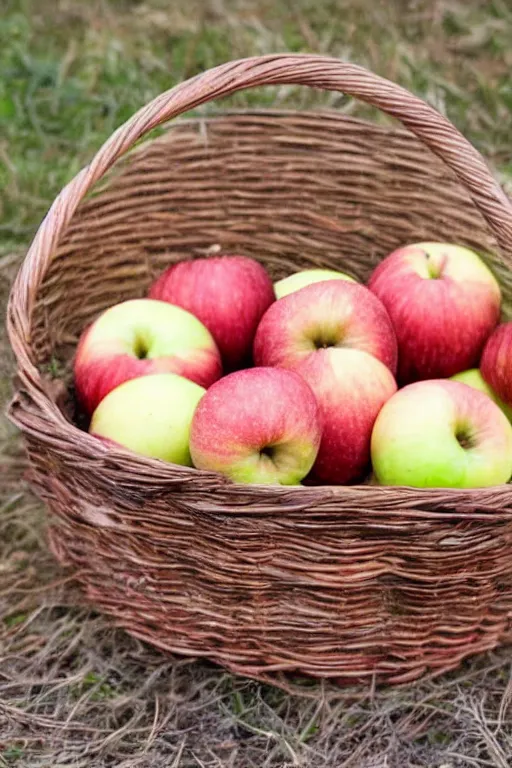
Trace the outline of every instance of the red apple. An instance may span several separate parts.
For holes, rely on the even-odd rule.
[[[399,363],[398,382],[403,384],[423,379],[450,377],[459,372],[477,366],[485,343],[499,319],[501,295],[497,281],[478,255],[467,248],[449,244],[425,242],[407,246],[396,250],[380,263],[371,276],[369,287],[384,304],[393,322],[398,340]]]
[[[389,317],[383,305],[365,286],[342,280],[330,280],[309,285],[278,300],[268,308],[258,327],[254,343],[254,358],[256,364],[293,368],[301,361],[325,348],[350,349],[361,350],[377,358],[395,372],[397,361],[397,347],[395,334]]]
[[[485,381],[505,404],[512,406],[512,322],[499,324],[487,341],[482,355],[480,367],[481,373]]]
[[[318,405],[311,389],[301,377],[289,371],[275,368],[252,368],[233,373],[216,382],[206,393],[195,412],[191,427],[190,449],[194,465],[200,469],[220,472],[236,482],[268,484],[297,485],[310,470],[316,458],[322,431]]]
[[[344,484],[363,479],[370,466],[370,444],[373,425],[383,405],[397,390],[396,382],[388,367],[375,357],[363,351],[352,349],[327,348],[319,350],[298,363],[294,369],[311,387],[318,401],[323,425],[323,434],[317,458],[312,471],[312,480],[326,484]]]
[[[147,299],[137,299],[120,303],[106,310],[82,335],[77,350],[74,363],[74,374],[77,397],[89,415],[109,392],[124,382],[145,375],[165,372],[178,374],[206,388],[222,375],[222,366],[219,352],[211,335],[204,325],[192,314],[181,308],[163,302]]]
[[[150,297],[163,300],[182,307],[198,317],[211,332],[217,344],[226,369],[232,370],[249,363],[254,334],[264,312],[275,299],[272,281],[262,265],[247,256],[221,256],[180,262],[168,268],[153,284],[149,293]]]

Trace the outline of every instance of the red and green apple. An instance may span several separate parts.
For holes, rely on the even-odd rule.
[[[374,473],[381,484],[394,486],[472,488],[492,486],[507,483],[512,475],[512,426],[500,408],[484,393],[461,382],[444,379],[419,381],[406,386],[390,398],[379,413],[374,426],[371,441],[371,455]]]
[[[293,369],[302,361],[326,348],[361,350],[377,358],[395,372],[397,361],[397,345],[395,333],[388,314],[383,305],[366,287],[356,283],[342,280],[331,280],[309,285],[278,300],[269,307],[261,320],[256,333],[253,352],[255,364],[265,366],[276,366]]]
[[[197,468],[221,473],[234,481],[243,483],[297,485],[307,475],[314,463],[320,443],[322,428],[318,405],[311,389],[301,377],[292,372],[276,368],[257,367],[228,374],[210,387],[196,410],[192,423],[190,446],[193,462]]]
[[[206,388],[222,375],[222,366],[219,352],[209,331],[195,316],[181,308],[159,301],[147,299],[135,299],[120,303],[104,311],[82,334],[74,361],[74,378],[77,397],[89,416],[109,392],[124,382],[150,373],[171,372],[183,376]]]
[[[498,398],[506,404],[512,407],[512,322],[507,322],[499,325],[490,336],[485,345],[481,360],[480,367],[483,378],[496,394]]]

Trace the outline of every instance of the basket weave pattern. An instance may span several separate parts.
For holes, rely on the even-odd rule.
[[[276,56],[231,63],[205,73],[157,98],[117,131],[91,162],[59,196],[37,234],[13,288],[7,319],[18,366],[18,385],[9,415],[25,434],[34,488],[51,510],[50,543],[60,561],[73,566],[90,600],[132,633],[170,651],[207,657],[236,671],[264,679],[286,670],[347,680],[375,676],[382,682],[402,682],[455,667],[465,656],[512,640],[512,490],[509,486],[469,491],[363,487],[278,488],[234,485],[216,475],[154,461],[105,447],[76,426],[63,396],[77,339],[84,326],[112,303],[144,294],[153,278],[172,261],[222,250],[255,256],[277,279],[303,266],[334,266],[364,280],[378,260],[399,244],[427,239],[452,240],[486,252],[503,288],[505,307],[512,294],[509,267],[512,256],[512,207],[479,156],[448,121],[409,93],[363,70],[332,59],[309,56]],[[409,131],[385,128],[329,113],[259,112],[181,121],[156,140],[143,144],[107,172],[150,129],[206,101],[244,87],[291,82],[346,91],[400,118]],[[62,369],[61,382],[47,375],[56,362]],[[85,197],[100,178],[103,188]]]

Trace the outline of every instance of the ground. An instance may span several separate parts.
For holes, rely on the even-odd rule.
[[[83,606],[70,576],[55,565],[45,546],[43,509],[24,484],[24,456],[15,430],[3,419],[0,428],[0,766],[60,768],[67,766],[142,768],[325,766],[329,768],[464,768],[474,766],[505,768],[512,763],[512,656],[507,648],[467,662],[454,674],[410,687],[379,691],[316,686],[309,693],[285,692],[237,678],[205,663],[166,657],[110,627],[108,621]],[[507,189],[512,175],[510,118],[512,110],[512,5],[510,0],[294,0],[190,0],[186,3],[152,0],[145,2],[113,0],[0,0],[0,300],[4,308],[10,282],[40,219],[62,185],[78,171],[116,126],[154,95],[186,77],[230,58],[284,50],[328,53],[365,65],[407,87],[446,113],[488,159]],[[234,104],[325,105],[380,120],[373,111],[337,96],[287,88],[237,95]],[[8,402],[12,363],[4,330],[0,334],[0,399]]]

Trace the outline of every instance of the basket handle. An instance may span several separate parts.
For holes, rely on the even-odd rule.
[[[90,189],[120,157],[132,148],[136,142],[157,126],[212,99],[226,96],[245,88],[282,84],[301,85],[342,92],[368,103],[396,118],[449,166],[469,192],[473,201],[490,226],[502,251],[505,262],[512,267],[512,204],[494,178],[480,154],[447,119],[426,103],[403,88],[358,66],[329,57],[307,54],[278,54],[243,59],[223,64],[189,79],[157,97],[116,130],[100,149],[89,165],[82,169],[57,197],[39,228],[15,281],[9,300],[7,325],[12,346],[17,357],[19,373],[22,379],[29,378],[32,392],[35,384],[41,392],[39,374],[32,361],[29,348],[31,319],[38,288],[51,263],[57,246],[78,205]]]

